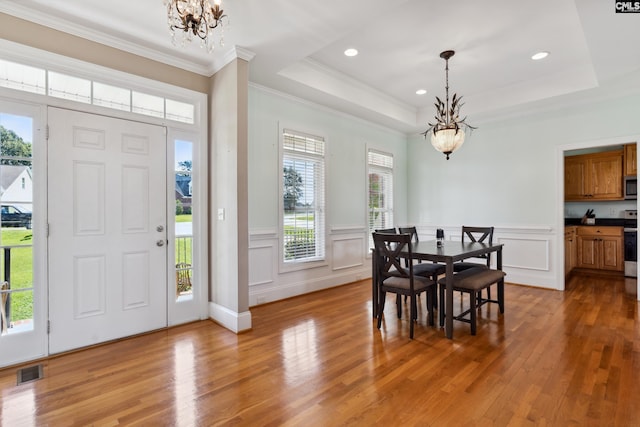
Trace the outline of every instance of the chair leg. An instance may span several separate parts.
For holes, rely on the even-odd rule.
[[[476,335],[476,320],[477,315],[476,304],[476,292],[470,292],[470,317],[471,331],[471,335]]]
[[[438,307],[437,293],[438,283],[438,275],[436,274],[435,273],[432,277],[433,282],[435,283],[435,286],[433,286],[433,291],[436,296],[433,301],[433,307],[437,309]]]
[[[427,289],[426,294],[426,299],[428,314],[428,325],[433,327],[434,323],[434,305],[435,295],[433,291],[435,288],[436,290],[436,284],[429,289]]]
[[[382,317],[384,310],[386,296],[386,292],[381,292],[381,294],[379,298],[379,304],[377,316],[378,319],[377,324],[377,328],[380,329],[381,327]]]
[[[439,296],[439,324],[441,328],[444,327],[445,317],[445,303],[444,299],[445,295],[445,287],[442,285],[440,285]]]
[[[397,293],[396,298],[397,314],[397,318],[399,319],[401,318],[402,308],[402,302],[401,295]]]
[[[500,313],[504,314],[504,279],[503,279],[498,282],[497,287],[498,285],[498,301],[499,305]]]
[[[413,302],[412,311],[412,319],[413,321],[417,321],[417,305],[419,301],[419,298],[420,294],[415,294],[411,300]]]
[[[416,299],[415,294],[412,294],[410,298],[411,298],[410,307],[411,305],[410,314],[410,339],[413,339],[414,331],[414,323],[415,323],[414,319],[417,315],[416,310]]]

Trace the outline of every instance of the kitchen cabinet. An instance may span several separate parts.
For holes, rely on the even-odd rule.
[[[565,269],[565,277],[570,274],[572,270],[576,267],[577,263],[577,251],[576,226],[565,227],[565,259],[564,263]]]
[[[623,200],[623,150],[618,150],[582,155],[565,157],[565,200],[569,201],[598,200]]]
[[[637,175],[637,143],[628,144],[624,145],[624,176],[633,176]]]
[[[624,272],[623,233],[623,228],[611,226],[578,226],[576,235],[577,237],[577,268],[583,268]]]

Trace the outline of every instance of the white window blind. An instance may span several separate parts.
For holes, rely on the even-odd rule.
[[[283,213],[283,258],[285,263],[313,261],[324,259],[325,254],[324,193],[324,164],[325,142],[322,137],[310,135],[295,131],[284,129],[283,134],[283,172],[282,187],[283,201],[282,205]]]
[[[394,227],[393,214],[393,155],[368,150],[368,184],[369,188],[368,197],[368,208],[369,238],[370,247],[374,247],[371,234],[374,230]]]

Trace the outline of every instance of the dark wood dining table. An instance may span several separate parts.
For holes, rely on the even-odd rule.
[[[453,339],[453,274],[454,276],[453,264],[458,261],[493,252],[497,252],[496,268],[502,271],[502,254],[503,244],[492,244],[473,242],[447,241],[443,241],[440,247],[435,240],[415,242],[411,244],[412,258],[418,260],[435,262],[445,264],[446,268],[445,276],[446,280],[445,309],[445,333],[447,338]],[[374,317],[377,316],[379,297],[379,293],[375,271],[376,271],[375,263],[377,256],[372,256],[373,267],[372,296]],[[410,252],[400,252],[400,256],[407,258]]]

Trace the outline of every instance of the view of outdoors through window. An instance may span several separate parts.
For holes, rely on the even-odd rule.
[[[192,283],[193,271],[192,242],[193,238],[192,225],[192,175],[193,153],[193,143],[176,139],[175,146],[175,196],[176,200],[175,223],[175,244],[176,274],[176,295],[179,300],[183,299],[192,298]]]
[[[324,140],[320,137],[285,130],[283,136],[283,203],[284,261],[314,260],[324,258]]]
[[[370,247],[373,247],[373,241],[370,233],[378,229],[385,229],[394,227],[393,216],[393,156],[370,150],[368,152],[368,178],[369,184],[368,205],[369,239]]]
[[[33,330],[33,234],[32,230],[33,184],[32,156],[33,126],[33,118],[0,113],[0,199],[1,203],[0,232],[0,323],[2,335]]]

